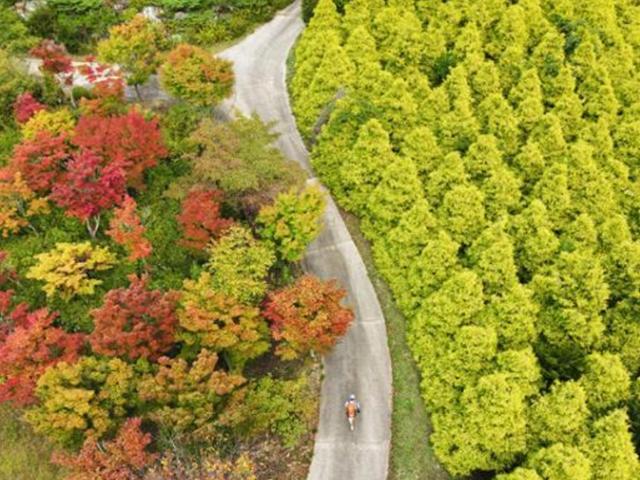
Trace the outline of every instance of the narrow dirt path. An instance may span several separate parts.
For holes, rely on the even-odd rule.
[[[348,301],[356,311],[356,320],[346,336],[324,360],[325,376],[322,386],[319,429],[317,433],[309,480],[384,480],[387,476],[390,440],[391,396],[391,367],[384,318],[377,298],[360,255],[333,201],[329,198],[324,231],[314,244],[308,249],[304,263],[307,270],[322,278],[336,278],[348,292]],[[284,154],[301,163],[313,178],[308,159],[308,153],[300,137],[290,110],[285,82],[286,60],[290,49],[304,27],[300,14],[300,0],[282,11],[270,22],[236,45],[224,51],[219,55],[234,62],[236,77],[235,95],[224,105],[225,110],[237,109],[248,115],[255,112],[265,121],[272,121],[281,135],[277,143]],[[350,432],[344,417],[343,402],[349,393],[355,393],[362,403],[363,410],[355,432]]]

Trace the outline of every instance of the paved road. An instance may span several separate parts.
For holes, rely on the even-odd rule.
[[[376,295],[361,258],[332,199],[329,198],[324,231],[308,250],[304,263],[307,270],[323,278],[336,278],[349,291],[348,301],[356,311],[356,320],[346,336],[324,360],[325,370],[320,406],[320,419],[309,480],[384,480],[387,476],[390,440],[391,392],[391,368],[384,319]],[[234,96],[223,106],[227,109],[235,108],[246,114],[257,113],[263,120],[275,122],[275,128],[281,135],[277,144],[286,155],[302,164],[316,183],[308,163],[308,153],[297,131],[290,109],[285,84],[286,58],[291,47],[303,28],[303,23],[300,19],[300,0],[281,12],[275,18],[238,44],[223,52],[221,56],[235,62],[236,88]],[[352,392],[361,400],[363,411],[355,432],[350,432],[344,419],[343,400]]]

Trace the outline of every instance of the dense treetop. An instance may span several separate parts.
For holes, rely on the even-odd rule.
[[[422,392],[434,424],[433,442],[437,456],[451,474],[464,475],[479,471],[500,473],[500,479],[638,479],[640,350],[637,338],[640,331],[640,215],[640,40],[640,6],[631,1],[460,0],[428,1],[351,0],[339,15],[332,0],[320,0],[296,51],[296,72],[291,85],[294,109],[303,136],[316,141],[312,162],[341,204],[361,217],[363,231],[372,242],[376,261],[409,321],[408,339],[422,374]]]

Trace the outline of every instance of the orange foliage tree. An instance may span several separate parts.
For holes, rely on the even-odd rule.
[[[55,452],[52,458],[53,462],[71,470],[65,478],[69,480],[133,480],[141,478],[146,467],[154,462],[157,455],[148,452],[147,448],[152,440],[151,434],[141,431],[141,419],[134,417],[128,419],[121,427],[113,441],[99,442],[92,438],[86,439],[79,453],[75,456],[65,452]]]
[[[144,173],[146,169],[156,166],[159,159],[166,155],[167,151],[164,145],[157,119],[146,120],[143,114],[132,108],[127,114],[112,117],[88,116],[80,118],[74,133],[73,142],[80,147],[91,150],[102,157],[106,161],[123,169],[129,186],[141,190],[144,186]]]
[[[271,323],[272,334],[275,339],[282,342],[276,347],[276,353],[284,359],[294,359],[311,351],[322,354],[328,351],[347,330],[354,317],[353,312],[349,309],[342,306],[341,301],[346,295],[345,291],[337,287],[334,281],[324,282],[313,276],[304,276],[297,280],[294,285],[269,295],[265,302],[263,314]]]
[[[217,239],[227,229],[234,223],[233,220],[222,218],[220,212],[220,204],[224,194],[218,190],[192,190],[187,195],[182,202],[181,211],[177,218],[183,230],[183,238],[181,242],[185,247],[197,250],[204,250],[211,239]]]
[[[129,287],[112,290],[105,295],[103,305],[91,312],[94,322],[94,331],[90,334],[89,339],[94,352],[103,355],[124,357],[128,359],[147,358],[154,360],[170,349],[174,342],[174,335],[177,322],[176,310],[177,302],[177,293],[173,292],[165,293],[160,290],[148,290],[148,277],[139,278],[132,274]]]
[[[128,259],[132,262],[149,256],[152,251],[152,246],[149,240],[144,237],[145,229],[136,211],[137,204],[132,197],[126,195],[121,206],[115,209],[114,214],[110,222],[110,227],[106,233],[117,243],[125,247],[129,254]]]
[[[9,169],[0,169],[0,232],[3,237],[7,237],[11,234],[18,232],[22,228],[30,225],[28,217],[49,211],[46,199],[36,197],[34,193],[28,186],[19,171],[14,173]]]

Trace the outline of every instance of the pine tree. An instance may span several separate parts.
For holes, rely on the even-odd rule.
[[[351,31],[344,46],[344,49],[349,58],[356,68],[359,75],[363,67],[368,64],[380,62],[375,41],[365,24],[361,24]]]
[[[630,396],[631,381],[630,376],[618,355],[609,353],[592,353],[586,357],[585,367],[585,371],[579,381],[585,390],[589,407],[594,413],[600,413],[606,410],[622,405]]]
[[[369,29],[376,14],[385,6],[383,0],[350,0],[345,6],[345,12],[342,18],[342,28],[346,35],[350,35],[357,30],[362,27]]]
[[[395,147],[400,145],[405,135],[409,133],[416,125],[417,119],[417,105],[412,95],[409,90],[407,83],[401,78],[397,78],[393,82],[388,90],[374,103],[379,109],[381,113],[379,118],[385,128],[390,134],[391,141]]]
[[[496,357],[497,373],[502,373],[506,375],[510,383],[515,384],[525,398],[530,398],[538,395],[542,382],[542,372],[536,354],[531,346],[518,350],[505,350],[498,353]]]

